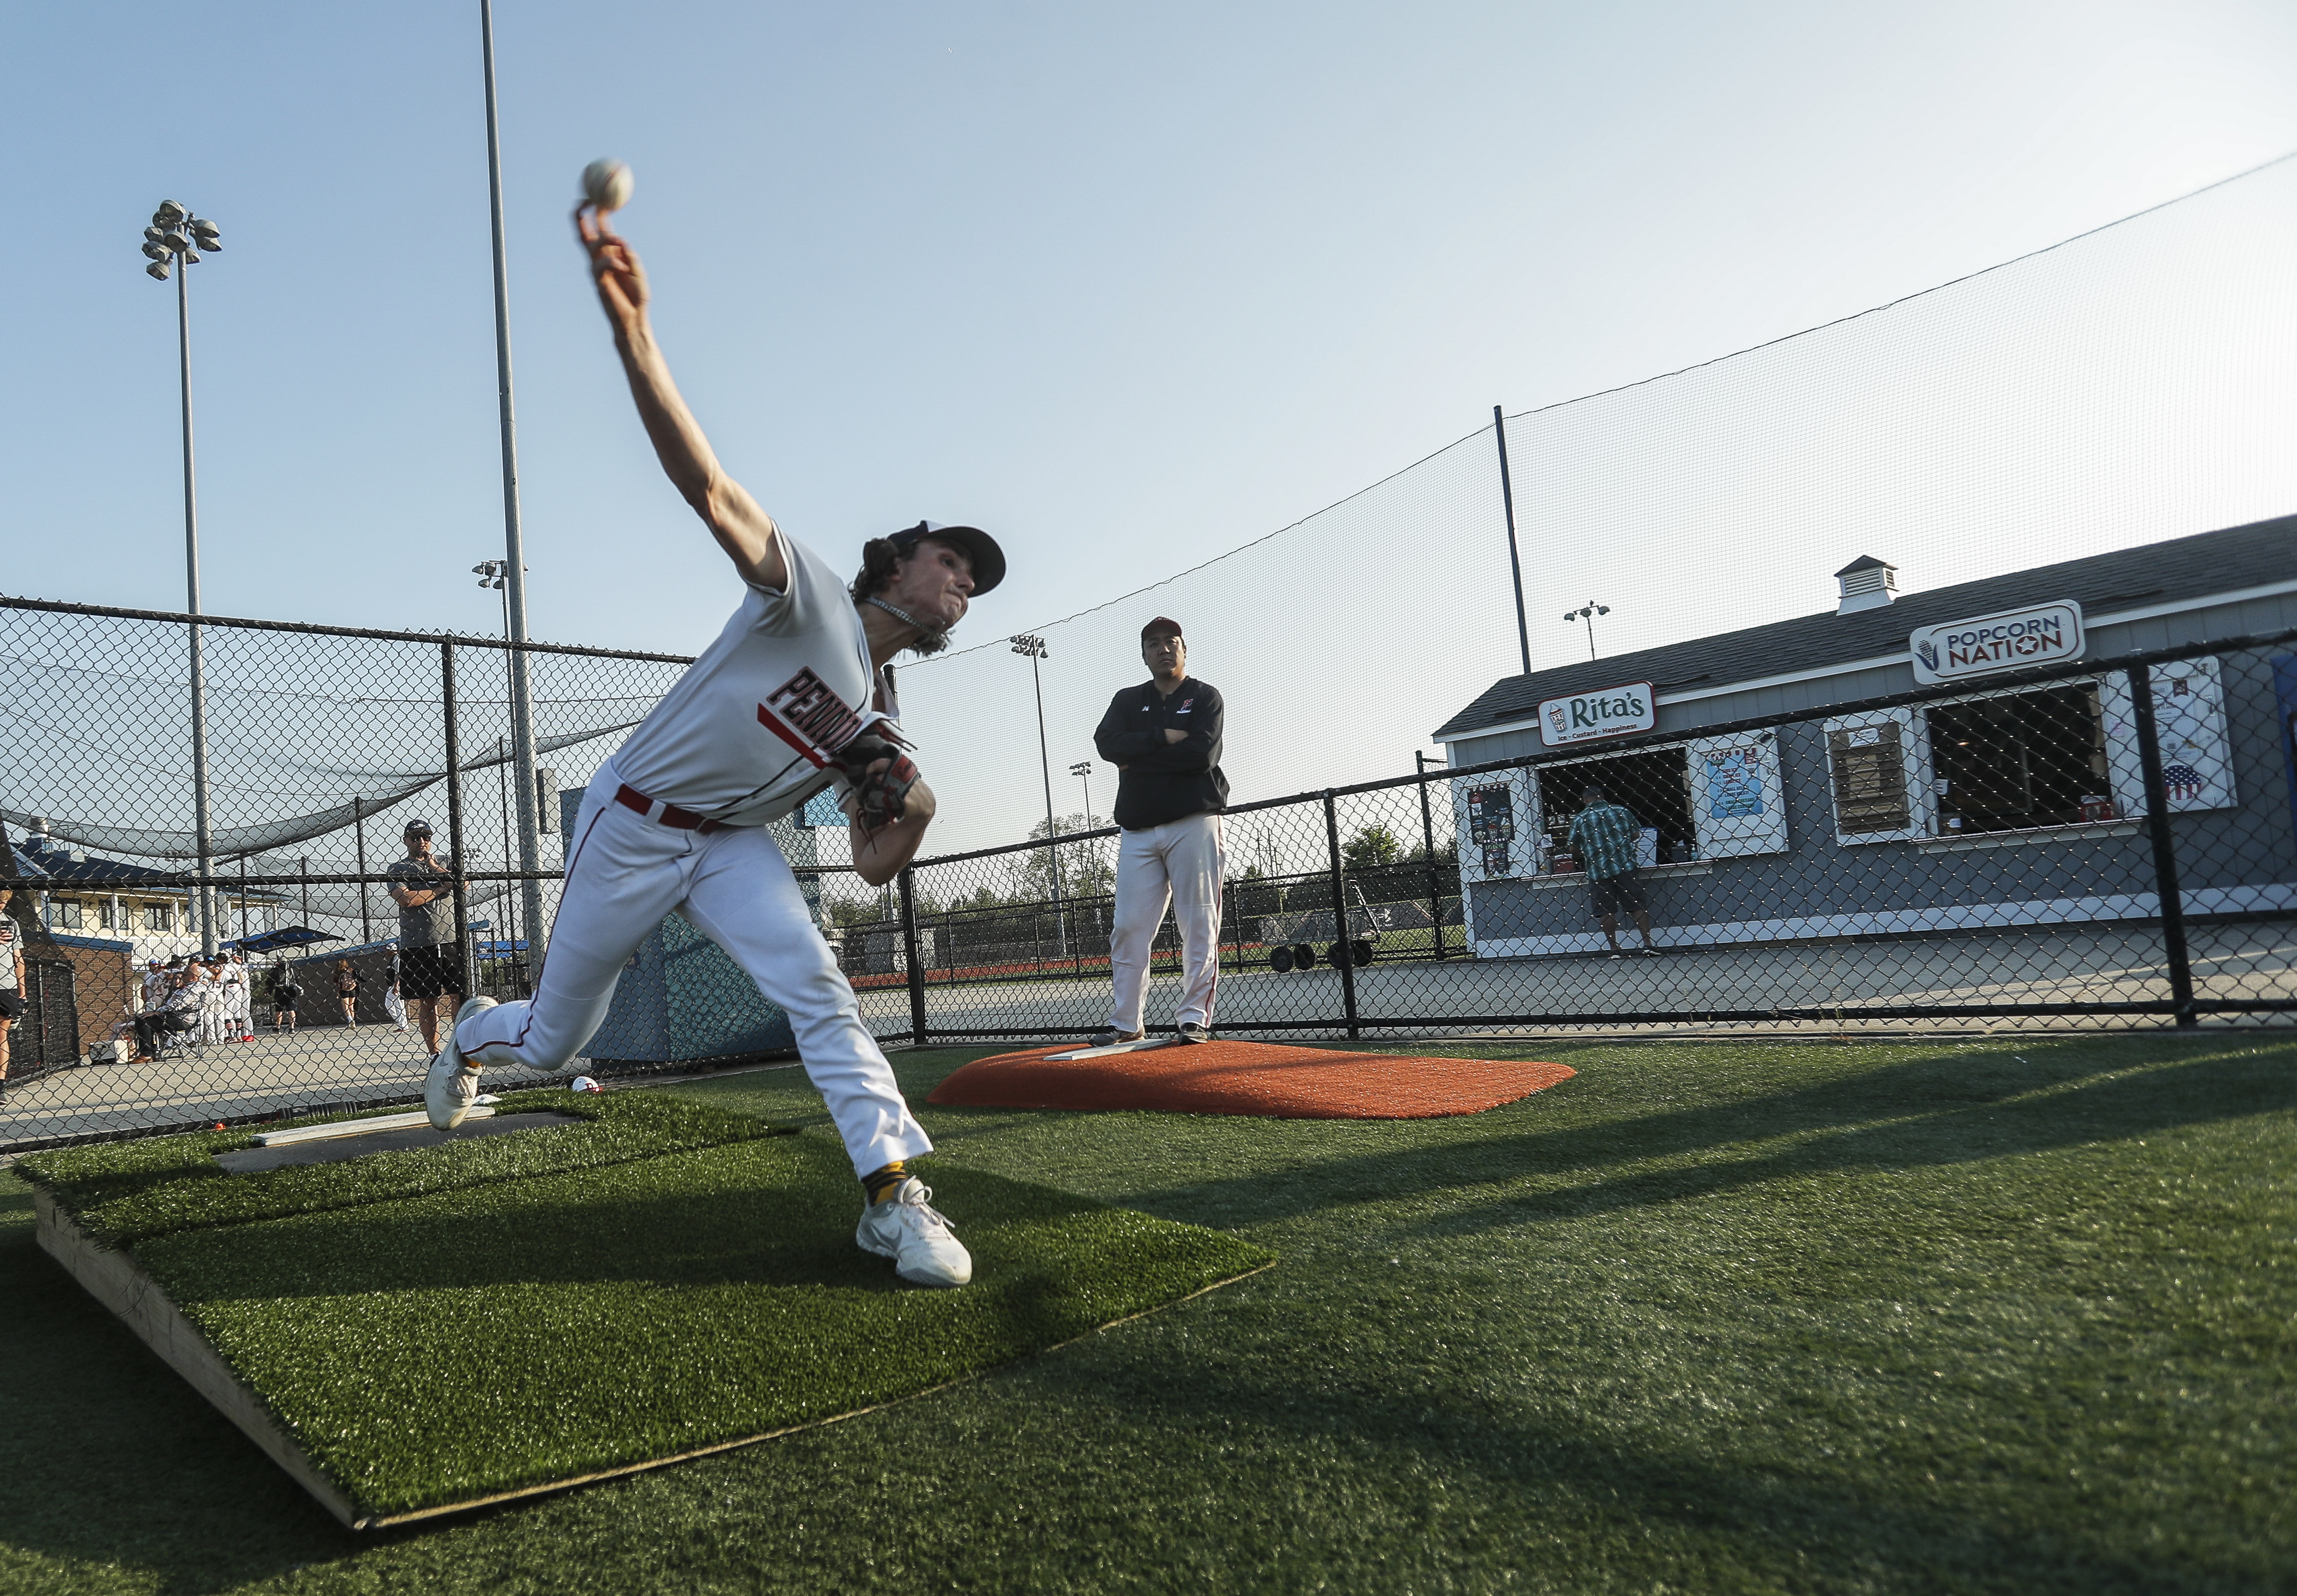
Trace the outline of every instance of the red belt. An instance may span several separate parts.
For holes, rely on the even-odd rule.
[[[616,793],[616,802],[663,825],[676,829],[710,834],[723,828],[723,822],[677,806],[665,803],[660,804],[658,814],[656,802],[624,783]]]

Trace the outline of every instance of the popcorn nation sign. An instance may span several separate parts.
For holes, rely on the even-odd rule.
[[[2004,670],[2078,659],[2086,647],[2079,605],[2068,601],[1964,619],[1916,629],[1908,639],[1916,681],[1924,684],[1948,682]]]

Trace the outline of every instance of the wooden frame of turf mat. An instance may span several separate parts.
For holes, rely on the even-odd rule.
[[[451,1500],[420,1500],[424,1493],[390,1492],[363,1502],[358,1486],[342,1477],[342,1460],[326,1464],[299,1443],[299,1427],[310,1421],[310,1410],[293,1405],[277,1409],[265,1395],[260,1373],[241,1373],[225,1345],[218,1345],[193,1316],[203,1312],[197,1301],[177,1302],[162,1279],[171,1279],[168,1271],[130,1254],[139,1229],[154,1222],[154,1209],[136,1207],[133,1196],[107,1208],[102,1200],[90,1206],[88,1185],[55,1193],[36,1182],[37,1242],[94,1297],[125,1322],[132,1332],[252,1442],[341,1523],[353,1529],[380,1529],[544,1495],[737,1449],[862,1414],[948,1387],[1019,1357],[1033,1357],[1069,1344],[1091,1332],[1144,1315],[1269,1269],[1273,1262],[1263,1249],[1235,1242],[1239,1256],[1200,1256],[1194,1279],[1175,1279],[1173,1286],[1196,1286],[1157,1301],[1152,1294],[1107,1305],[1131,1309],[1094,1322],[1071,1315],[1066,1326],[1071,1334],[1060,1334],[1061,1323],[1044,1325],[1060,1337],[1029,1345],[1024,1338],[1006,1356],[968,1366],[956,1359],[955,1377],[929,1380],[909,1389],[854,1389],[854,1395],[876,1400],[836,1406],[836,1394],[783,1424],[773,1424],[772,1404],[756,1414],[768,1424],[739,1434],[722,1430],[706,1441],[707,1429],[657,1456],[639,1456],[628,1449],[613,1457],[613,1447],[605,1447],[587,1461],[594,1466],[541,1477],[542,1468],[520,1479],[468,1479],[476,1491],[444,1491],[438,1494]],[[201,1181],[210,1205],[218,1196],[235,1213],[251,1198],[259,1198],[259,1189],[232,1177],[229,1189]],[[265,1224],[274,1216],[294,1222],[294,1213],[279,1212],[268,1201],[253,1201],[238,1222],[225,1219],[225,1231],[239,1237],[239,1224]],[[1057,1205],[1048,1222],[1057,1227],[1074,1222],[1056,1217],[1075,1203],[1098,1211],[1102,1205],[1037,1188]],[[246,1242],[228,1241],[212,1226],[194,1225],[216,1243],[236,1248],[255,1241],[255,1233],[246,1233]],[[742,1138],[772,1137],[772,1130],[745,1116],[732,1116],[745,1122]],[[835,1162],[843,1170],[843,1156],[826,1147],[806,1156],[805,1162]],[[1167,1224],[1140,1214],[1125,1214],[1125,1231],[1133,1224],[1148,1224],[1160,1230]],[[663,1102],[662,1109],[679,1109],[679,1119],[690,1116],[699,1107]],[[1012,1279],[1022,1291],[1037,1274],[1026,1272]],[[391,1205],[391,1194],[377,1191],[371,1200]],[[777,1139],[773,1143],[797,1153],[799,1146]],[[165,1240],[169,1230],[148,1230],[156,1240]],[[610,1425],[606,1431],[592,1431],[607,1441],[614,1436]],[[1170,1246],[1159,1240],[1150,1243],[1154,1253]],[[371,1201],[354,1201],[354,1208],[368,1210]],[[609,1169],[589,1169],[582,1173],[614,1173]],[[1205,1244],[1182,1240],[1183,1250]],[[583,1458],[570,1455],[570,1463],[583,1463]],[[220,1137],[202,1137],[202,1141],[224,1141]],[[675,1148],[663,1157],[680,1157]],[[482,1181],[482,1185],[501,1185],[501,1181]],[[976,1198],[990,1198],[990,1192],[978,1192]],[[1094,1277],[1069,1277],[1085,1282]],[[700,1111],[714,1118],[712,1108]],[[350,1217],[337,1207],[338,1217]]]

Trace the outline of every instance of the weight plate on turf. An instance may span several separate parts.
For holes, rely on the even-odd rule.
[[[1374,954],[1374,946],[1370,939],[1358,938],[1350,944],[1351,951],[1354,963],[1360,967],[1367,965],[1372,961]]]
[[[1335,968],[1339,968],[1352,963],[1348,944],[1344,942],[1336,942],[1325,950],[1324,958]]]
[[[1280,946],[1269,955],[1270,967],[1278,973],[1288,973],[1294,967],[1294,958],[1290,949]]]
[[[1291,950],[1296,967],[1305,970],[1314,967],[1316,961],[1316,952],[1309,943],[1296,944]]]

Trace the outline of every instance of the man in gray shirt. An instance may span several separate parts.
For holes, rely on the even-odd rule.
[[[452,993],[458,1003],[465,985],[455,930],[452,884],[447,860],[432,854],[432,827],[420,819],[408,822],[404,834],[408,855],[387,868],[390,895],[399,907],[399,989],[402,999],[418,1004],[421,1032],[432,1056],[439,1052],[439,1010],[442,994]]]

